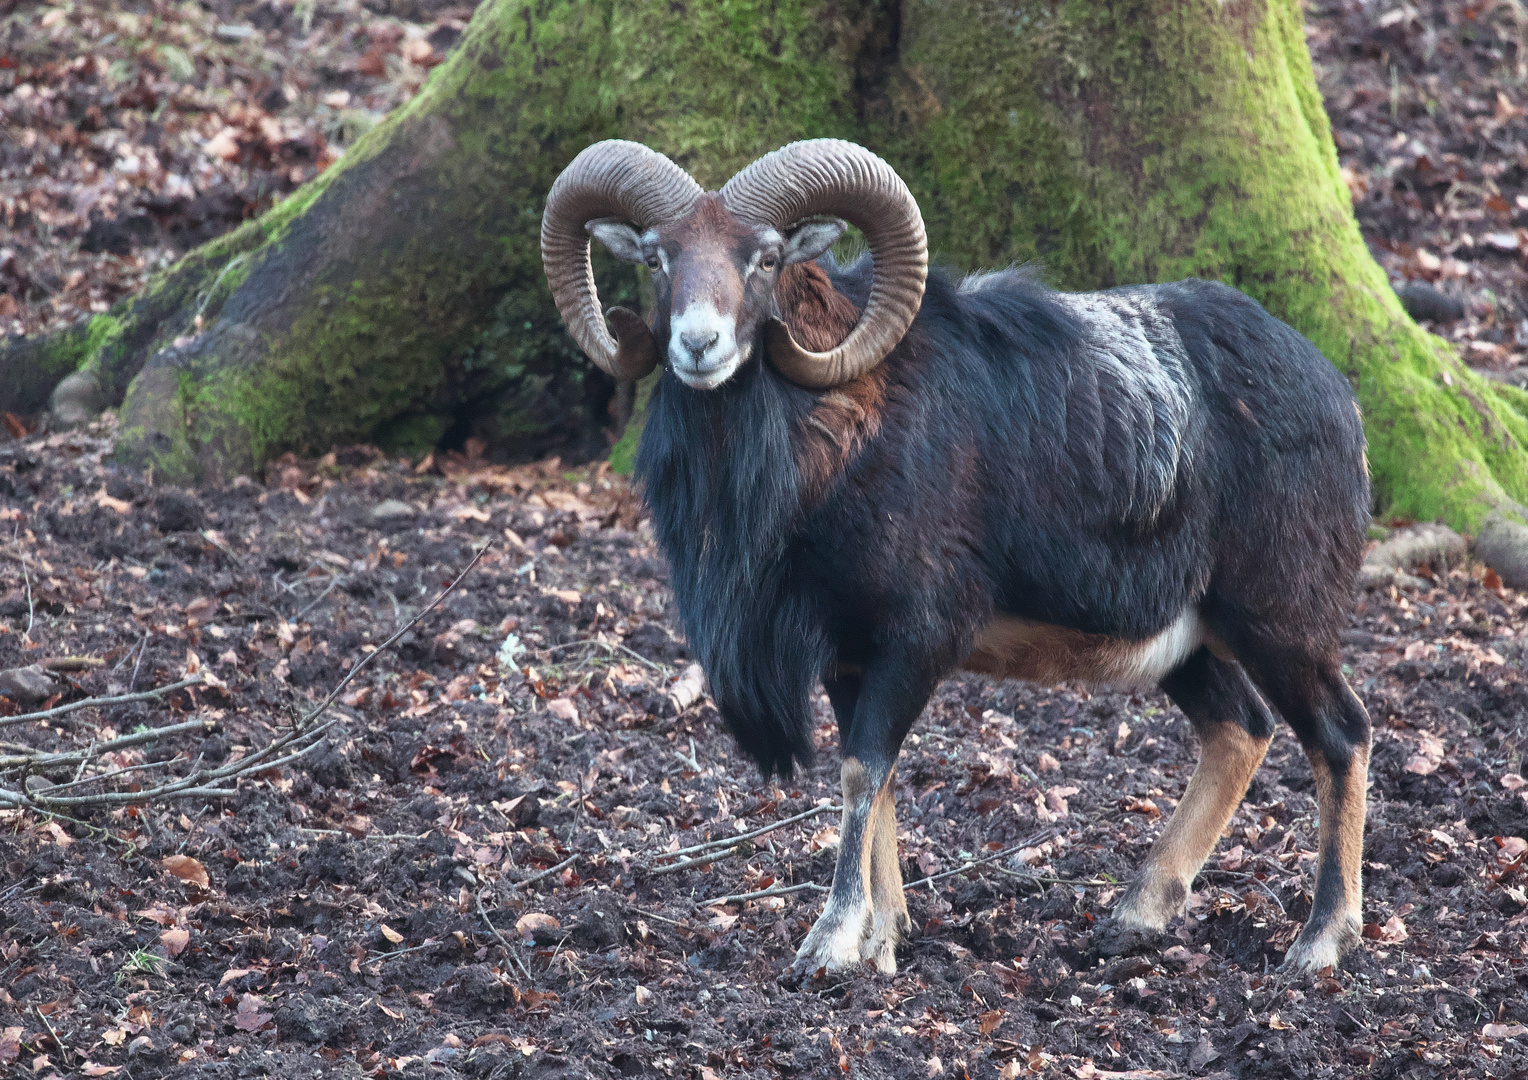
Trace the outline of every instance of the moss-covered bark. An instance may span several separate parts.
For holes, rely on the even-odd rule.
[[[1308,336],[1354,382],[1365,416],[1379,512],[1422,519],[1441,518],[1472,531],[1493,505],[1517,510],[1528,495],[1528,432],[1520,395],[1470,373],[1442,340],[1422,332],[1405,314],[1358,232],[1311,67],[1297,0],[1072,0],[1056,3],[977,0],[952,19],[928,3],[908,3],[896,63],[886,69],[884,101],[869,116],[869,129],[920,198],[938,254],[971,266],[1039,259],[1059,286],[1081,289],[1198,276],[1235,284]]]
[[[289,448],[314,450],[341,440],[367,438],[408,448],[430,445],[455,421],[505,447],[534,450],[598,428],[611,385],[585,362],[561,328],[542,277],[537,236],[545,192],[566,162],[589,141],[618,135],[650,142],[714,182],[759,153],[799,136],[826,133],[825,118],[850,114],[854,73],[841,63],[845,48],[873,24],[868,8],[792,1],[695,5],[687,15],[665,2],[533,2],[490,0],[479,8],[459,48],[414,99],[359,141],[336,166],[260,219],[190,255],[133,300],[67,335],[0,351],[0,374],[13,365],[29,375],[12,397],[29,407],[66,371],[83,363],[105,405],[121,402],[123,458],[180,478],[230,476]],[[636,283],[627,269],[610,264],[601,283],[612,302],[634,298]]]
[[[1038,258],[1061,287],[1089,288],[1198,275],[1235,283],[1306,334],[1353,379],[1366,415],[1379,511],[1474,527],[1493,505],[1519,512],[1528,492],[1526,395],[1481,380],[1406,317],[1359,236],[1315,85],[1296,0],[973,0],[956,8],[929,0],[731,0],[709,3],[486,0],[457,51],[413,101],[362,139],[339,164],[263,218],[193,254],[141,297],[48,347],[48,378],[79,359],[99,375],[104,399],[123,401],[124,454],[179,474],[238,472],[281,450],[361,437],[422,446],[465,416],[494,442],[532,446],[552,432],[589,427],[604,392],[559,326],[541,275],[537,234],[545,190],[576,150],[601,137],[634,138],[669,154],[712,187],[757,155],[793,139],[830,135],[859,140],[892,160],[920,197],[937,257],[970,268]],[[607,299],[633,295],[636,283],[612,266],[605,273]]]

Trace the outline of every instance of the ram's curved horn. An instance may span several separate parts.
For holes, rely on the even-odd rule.
[[[781,321],[772,319],[764,329],[769,356],[777,369],[791,381],[813,388],[828,388],[850,381],[879,363],[901,340],[921,305],[927,273],[927,237],[916,200],[890,165],[863,147],[842,140],[822,139],[792,143],[753,162],[727,182],[720,193],[727,208],[742,219],[782,230],[813,215],[835,215],[862,229],[870,247],[874,277],[868,302],[856,326],[838,347],[820,353],[801,348]]]
[[[632,223],[640,231],[685,216],[703,191],[686,172],[663,155],[637,143],[607,139],[583,150],[556,179],[548,195],[540,236],[544,268],[557,307],[575,341],[598,367],[618,379],[638,379],[650,373],[658,363],[659,351],[645,323],[632,311],[618,307],[602,312],[590,262],[588,223],[599,218],[615,218]],[[606,329],[607,316],[616,336]]]

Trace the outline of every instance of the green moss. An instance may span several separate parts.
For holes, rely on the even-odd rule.
[[[1377,508],[1383,515],[1442,519],[1472,530],[1492,506],[1528,499],[1528,431],[1508,397],[1470,373],[1442,342],[1421,332],[1404,313],[1357,229],[1313,75],[1295,0],[1199,0],[1186,4],[1115,0],[1009,4],[992,0],[968,6],[956,21],[925,5],[908,6],[902,63],[891,83],[891,106],[873,124],[878,139],[921,200],[935,252],[967,267],[1036,259],[1063,288],[1091,288],[1199,276],[1235,284],[1308,336],[1352,381],[1365,416]]]
[[[631,475],[634,470],[636,456],[647,415],[647,409],[651,394],[661,374],[661,369],[637,383],[633,412],[624,432],[610,452],[609,459],[613,470],[622,475]]]
[[[1472,528],[1489,508],[1528,500],[1528,394],[1482,382],[1406,317],[1358,234],[1313,76],[1297,0],[976,0],[951,19],[946,5],[901,3],[900,41],[892,42],[890,5],[870,0],[739,0],[678,6],[666,0],[491,0],[479,6],[459,47],[412,100],[356,142],[338,163],[259,219],[193,253],[63,351],[95,365],[110,395],[204,311],[205,334],[159,361],[179,372],[175,384],[140,376],[123,407],[123,424],[163,467],[241,472],[288,448],[317,451],[340,439],[377,438],[416,445],[454,416],[498,444],[531,453],[552,434],[597,427],[600,383],[562,330],[542,279],[537,232],[545,193],[563,165],[592,140],[620,136],[653,145],[713,187],[755,156],[795,139],[836,134],[886,154],[920,198],[936,258],[974,269],[1036,259],[1059,286],[1089,288],[1199,276],[1236,284],[1307,335],[1352,381],[1365,414],[1378,510]],[[599,270],[607,303],[631,290],[629,273]],[[613,452],[617,467],[629,469],[641,423],[634,424]]]

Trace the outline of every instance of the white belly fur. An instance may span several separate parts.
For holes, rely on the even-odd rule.
[[[1169,627],[1149,639],[1131,640],[1087,633],[1015,617],[998,615],[978,635],[972,652],[962,664],[965,669],[1002,678],[1021,679],[1049,685],[1071,680],[1103,684],[1156,684],[1208,640],[1197,607],[1186,607]]]

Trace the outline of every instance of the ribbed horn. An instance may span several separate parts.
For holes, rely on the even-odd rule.
[[[874,275],[869,299],[858,323],[840,345],[823,353],[801,348],[782,321],[772,319],[765,327],[766,346],[772,363],[787,379],[810,388],[828,388],[850,381],[877,365],[901,340],[921,305],[927,273],[927,235],[915,198],[890,165],[865,148],[842,140],[822,139],[792,143],[760,158],[731,178],[720,192],[726,207],[740,218],[782,230],[813,215],[839,216],[862,230],[870,247]]]
[[[685,216],[703,191],[686,172],[663,155],[635,142],[608,139],[585,148],[559,176],[548,194],[540,236],[544,268],[557,307],[573,338],[596,365],[617,379],[641,379],[656,367],[660,353],[649,329],[637,314],[620,306],[602,311],[590,261],[590,237],[585,226],[594,219],[615,218],[629,222],[640,231]],[[612,336],[605,326],[607,317],[616,334]]]

